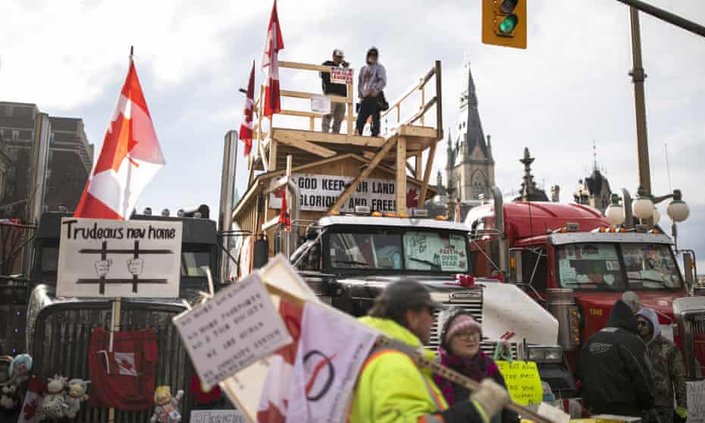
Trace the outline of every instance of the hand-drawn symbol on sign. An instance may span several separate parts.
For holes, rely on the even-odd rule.
[[[99,294],[105,294],[105,284],[132,284],[132,292],[138,293],[138,285],[149,284],[168,284],[167,279],[140,279],[139,277],[144,267],[144,260],[139,255],[162,254],[174,254],[173,250],[165,249],[140,249],[138,240],[135,240],[133,249],[108,249],[108,241],[103,241],[100,249],[90,249],[86,248],[78,250],[79,254],[100,254],[100,259],[94,263],[97,279],[78,279],[77,284],[99,284]],[[108,258],[108,254],[127,255],[134,256],[126,261],[127,268],[132,277],[131,279],[108,279],[107,277],[113,264],[113,258]]]
[[[318,401],[326,395],[335,379],[335,369],[332,363],[335,355],[328,357],[319,350],[312,350],[305,354],[303,360],[304,366],[308,367],[308,362],[312,363],[311,375],[305,386],[307,400],[312,401]],[[313,360],[320,356],[318,361]],[[312,393],[315,387],[317,392]],[[322,380],[322,383],[316,383]]]

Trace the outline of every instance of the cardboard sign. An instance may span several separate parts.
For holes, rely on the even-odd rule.
[[[248,421],[244,414],[241,411],[232,409],[233,410],[192,410],[190,422],[193,423],[247,423]]]
[[[313,113],[326,114],[331,114],[331,100],[327,96],[323,95],[317,95],[311,97],[311,110]]]
[[[298,187],[300,191],[300,211],[325,211],[332,206],[345,189],[348,183],[352,181],[354,177],[313,174],[292,174],[291,179]],[[367,178],[360,183],[357,189],[350,198],[341,208],[341,212],[353,212],[356,206],[369,206],[371,210],[375,210],[383,212],[396,212],[396,184],[394,180]],[[274,194],[270,194],[270,208],[277,209],[281,208],[281,198]],[[408,189],[415,190],[413,186],[409,185]]]
[[[267,356],[279,348],[290,343],[291,339],[269,296],[259,275],[253,274],[223,289],[212,299],[174,318],[174,322],[205,388],[208,389],[259,359]]]
[[[496,361],[498,366],[507,386],[507,389],[513,401],[521,405],[533,405],[540,404],[543,399],[543,391],[540,376],[535,362],[523,361],[515,361],[511,362],[505,361]]]
[[[353,70],[348,68],[335,67],[331,67],[331,71],[330,73],[331,79],[331,83],[340,84],[352,84],[353,80]]]
[[[57,295],[71,297],[160,297],[175,298],[179,296],[179,287],[181,260],[182,223],[170,221],[124,221],[62,217],[57,275]]]

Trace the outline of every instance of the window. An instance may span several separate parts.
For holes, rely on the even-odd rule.
[[[523,282],[528,284],[540,292],[545,291],[547,278],[547,262],[545,249],[541,248],[529,248],[522,250],[521,257],[522,272]]]
[[[681,282],[680,272],[674,259],[669,246],[662,244],[648,244],[623,244],[622,248],[627,278],[631,289],[648,289],[671,288],[681,288]]]
[[[558,246],[558,270],[561,286],[565,288],[570,288],[600,290],[624,290],[625,283],[617,248],[616,244],[600,243],[583,243]]]
[[[19,138],[19,130],[12,130],[11,134],[11,138],[13,141],[17,141]]]
[[[182,251],[181,268],[181,276],[188,277],[207,277],[207,274],[203,267],[210,267],[210,255],[208,251]]]

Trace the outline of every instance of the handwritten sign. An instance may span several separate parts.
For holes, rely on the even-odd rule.
[[[247,423],[248,421],[244,414],[240,410],[191,410],[191,417],[190,421],[193,423]]]
[[[521,405],[533,405],[540,404],[543,399],[543,390],[537,366],[535,362],[519,361],[507,362],[509,361],[497,361],[497,364],[504,379],[512,400]]]
[[[316,174],[294,174],[290,177],[300,190],[300,211],[325,211],[332,206],[354,177]],[[396,184],[394,180],[367,178],[361,182],[350,198],[341,208],[341,212],[353,212],[356,206],[368,206],[372,211],[391,212],[396,211]],[[277,209],[281,208],[281,198],[274,194],[270,194],[270,208]],[[410,186],[411,191],[417,189]]]
[[[315,113],[324,114],[331,114],[331,100],[327,96],[323,95],[316,95],[311,97],[311,111]]]
[[[353,70],[348,68],[335,67],[331,67],[331,71],[330,73],[331,79],[331,83],[340,84],[352,84],[353,80]]]
[[[182,222],[168,221],[123,221],[64,217],[61,222],[61,227],[57,276],[57,295],[73,297],[160,297],[175,298],[179,296],[179,287],[181,256]]]
[[[267,356],[279,348],[292,342],[290,337],[269,296],[259,275],[253,274],[220,291],[214,298],[173,319],[205,389],[208,389],[259,359]]]

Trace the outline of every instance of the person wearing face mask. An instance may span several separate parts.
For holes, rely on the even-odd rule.
[[[460,309],[455,309],[450,311],[441,331],[441,343],[438,349],[441,364],[467,376],[476,381],[480,381],[489,378],[499,385],[506,389],[506,384],[496,364],[493,359],[480,350],[481,332],[481,326],[468,311]],[[434,378],[448,404],[452,405],[468,397],[469,391],[464,387],[451,382],[436,375]],[[513,423],[519,421],[517,414],[506,409],[492,417],[492,423]]]
[[[377,47],[373,47],[368,50],[366,57],[366,63],[360,70],[358,78],[358,94],[361,101],[356,126],[357,134],[361,136],[365,125],[369,117],[372,117],[372,121],[371,136],[378,136],[380,131],[380,112],[382,109],[382,104],[385,103],[383,91],[387,83],[386,69],[378,60],[379,53]]]
[[[656,411],[659,417],[660,423],[670,423],[674,421],[674,412],[681,422],[687,420],[687,397],[685,368],[682,356],[676,345],[661,334],[661,326],[656,313],[653,309],[644,307],[637,312],[637,323],[640,337],[646,344],[647,356],[651,366],[654,383],[654,392]],[[674,410],[674,393],[676,406]]]

